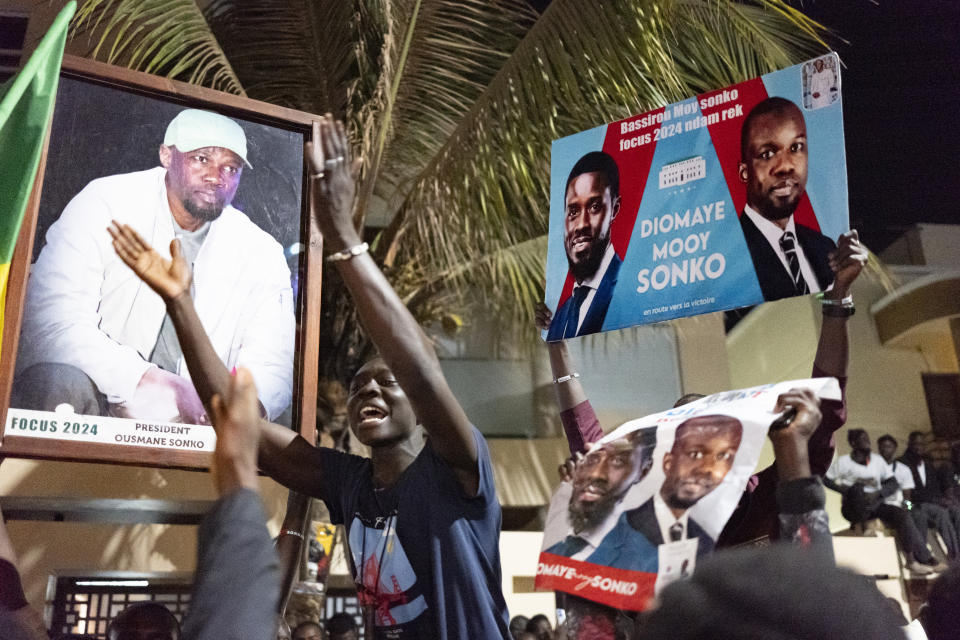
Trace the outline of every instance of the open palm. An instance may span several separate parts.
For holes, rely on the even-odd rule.
[[[127,225],[114,222],[108,230],[113,240],[114,249],[122,260],[145,282],[167,302],[174,299],[189,289],[192,277],[189,266],[183,256],[178,240],[173,240],[170,247],[172,260],[165,259],[154,249],[135,231]]]

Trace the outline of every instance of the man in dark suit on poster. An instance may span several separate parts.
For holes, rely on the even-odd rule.
[[[696,557],[700,557],[713,549],[715,541],[689,514],[689,509],[720,485],[731,468],[741,441],[743,428],[739,419],[724,415],[708,415],[691,418],[678,425],[671,451],[663,455],[664,480],[658,492],[640,506],[623,513],[614,529],[608,534],[587,561],[616,568],[654,573],[658,570],[658,546],[665,543],[697,539]]]
[[[557,309],[548,332],[547,340],[551,341],[600,332],[609,305],[622,261],[610,242],[610,225],[620,209],[619,171],[614,159],[607,153],[595,151],[581,157],[570,172],[566,185],[564,223],[564,246],[571,272],[576,282],[572,295]]]
[[[804,118],[799,108],[791,101],[777,97],[771,97],[759,103],[745,118],[741,131],[741,161],[739,165],[739,177],[746,185],[747,203],[740,217],[740,222],[755,268],[764,299],[772,300],[826,290],[832,284],[833,275],[829,265],[829,254],[836,249],[835,243],[818,231],[794,222],[794,213],[805,191],[808,172],[807,136]]]

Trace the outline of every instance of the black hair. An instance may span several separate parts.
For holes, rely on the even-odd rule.
[[[318,622],[312,620],[308,620],[298,624],[298,625],[291,630],[291,637],[299,631],[303,629],[314,627],[319,630],[323,630],[321,626]]]
[[[697,393],[687,393],[678,399],[673,406],[675,408],[695,401],[707,397],[703,394]]]
[[[566,188],[569,188],[571,182],[578,176],[586,173],[597,172],[602,173],[606,176],[612,199],[618,197],[620,180],[618,167],[613,157],[603,151],[594,151],[586,154],[577,161],[571,170],[566,182]]]
[[[908,437],[908,443],[912,443],[919,438],[925,437],[926,433],[922,431],[911,431]]]
[[[537,631],[537,626],[541,621],[545,621],[550,626],[549,618],[544,614],[537,614],[530,618],[527,624],[526,631],[534,633],[538,632]]]
[[[353,616],[345,612],[340,612],[330,617],[326,622],[326,629],[328,634],[342,634],[351,631],[358,631],[358,627],[356,621]]]
[[[853,446],[857,438],[859,438],[861,434],[866,434],[866,430],[858,428],[848,429],[847,436],[847,441],[849,445]]]
[[[772,114],[780,115],[792,112],[799,114],[802,121],[802,113],[797,105],[791,101],[780,97],[770,97],[757,104],[748,114],[745,118],[741,130],[741,138],[740,142],[741,150],[741,160],[746,163],[748,159],[750,129],[754,121],[759,118],[765,115]]]
[[[877,441],[878,447],[882,443],[886,441],[891,441],[896,448],[898,446],[898,442],[891,434],[886,434],[879,437]]]
[[[112,637],[111,632],[119,633],[127,625],[141,618],[148,618],[156,621],[165,620],[170,626],[175,640],[180,638],[181,630],[179,622],[173,613],[164,605],[155,601],[144,601],[131,604],[121,611],[110,623],[108,627],[108,638]]]

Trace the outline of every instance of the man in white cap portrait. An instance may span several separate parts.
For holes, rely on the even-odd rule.
[[[94,179],[72,199],[46,234],[46,240],[29,278],[11,406],[21,409],[72,411],[82,414],[201,424],[209,422],[189,376],[173,324],[160,297],[147,287],[115,254],[107,228],[113,220],[130,225],[167,258],[173,241],[192,269],[192,291],[201,320],[221,360],[230,368],[245,366],[254,376],[263,415],[273,421],[291,404],[295,323],[290,274],[280,243],[231,205],[245,168],[250,169],[245,132],[237,122],[212,112],[187,108],[170,121],[158,153],[161,167]]]

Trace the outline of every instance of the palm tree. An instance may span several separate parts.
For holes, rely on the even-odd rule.
[[[363,159],[355,223],[376,235],[372,250],[417,318],[426,323],[461,312],[470,302],[509,329],[528,328],[535,300],[542,299],[548,213],[550,140],[787,66],[825,50],[822,28],[782,0],[553,0],[541,14],[521,0],[85,0],[73,24],[73,39],[90,38],[95,58],[315,113],[332,113],[348,121],[351,137]],[[324,286],[321,377],[344,380],[363,354],[365,344],[335,275],[327,274]]]

